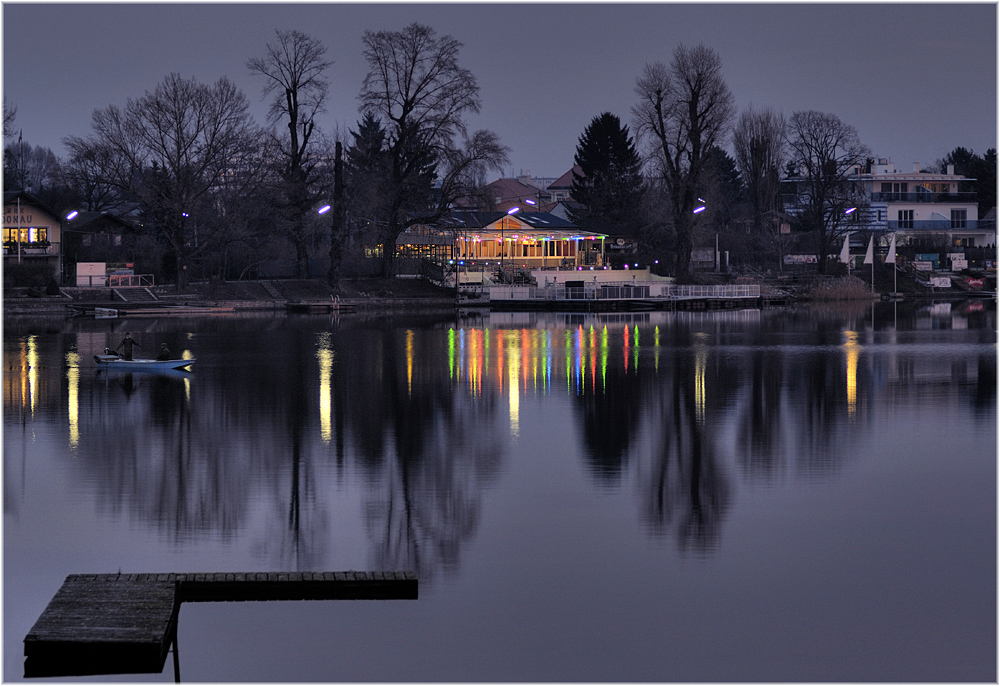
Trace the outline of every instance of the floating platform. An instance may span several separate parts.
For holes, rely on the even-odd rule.
[[[68,305],[74,312],[75,316],[92,316],[97,319],[151,317],[227,314],[235,312],[235,308],[230,306],[199,306],[166,304],[161,306],[141,307],[95,307],[76,305]]]
[[[82,676],[86,675],[156,673],[162,672],[171,643],[175,641],[179,608],[182,602],[264,601],[271,600],[383,600],[418,599],[418,580],[412,572],[276,572],[161,574],[109,574],[69,575],[24,639],[24,677]]]

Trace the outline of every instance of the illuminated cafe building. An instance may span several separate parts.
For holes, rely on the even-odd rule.
[[[61,223],[57,215],[36,198],[22,191],[4,192],[3,229],[4,268],[14,264],[23,264],[41,266],[46,269],[47,275],[60,280],[62,271],[62,238]]]
[[[566,219],[544,212],[515,212],[452,210],[450,214],[432,225],[417,225],[402,233],[397,242],[398,256],[404,258],[424,258],[441,264],[453,259],[469,269],[493,269],[503,264],[531,269],[548,268],[575,268],[581,266],[602,267],[605,263],[604,252],[606,235],[583,231]]]

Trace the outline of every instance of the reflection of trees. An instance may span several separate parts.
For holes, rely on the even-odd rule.
[[[366,527],[375,541],[374,564],[380,569],[410,569],[427,578],[439,568],[450,571],[457,569],[461,544],[474,534],[478,524],[481,486],[495,475],[502,450],[492,431],[493,402],[469,401],[461,388],[453,388],[441,337],[423,329],[413,332],[387,326],[350,332],[351,344],[338,347],[340,354],[333,381],[335,404],[345,407],[344,422],[370,475],[373,495],[366,509]],[[359,369],[369,370],[361,377],[355,372]]]
[[[650,383],[633,370],[627,374],[622,367],[614,366],[608,368],[606,381],[591,392],[578,395],[576,400],[581,412],[581,421],[584,443],[587,448],[587,458],[591,472],[598,480],[614,482],[619,479],[627,458],[630,441],[637,430],[643,401]]]
[[[266,473],[265,485],[273,493],[267,502],[274,510],[274,515],[268,518],[264,533],[258,544],[259,551],[269,559],[279,558],[282,569],[309,570],[320,568],[324,557],[328,519],[316,494],[316,461],[311,455],[308,433],[311,427],[310,418],[315,415],[315,407],[310,398],[316,398],[316,339],[311,331],[297,331],[285,341],[287,346],[279,366],[283,380],[271,379],[284,389],[274,422],[275,454],[263,463]]]
[[[246,497],[234,497],[228,491],[242,482],[232,476],[240,470],[227,456],[223,443],[203,433],[188,401],[184,378],[151,374],[102,374],[89,378],[89,386],[82,391],[81,423],[83,427],[77,458],[98,491],[98,503],[117,515],[124,509],[143,520],[154,522],[162,530],[178,538],[210,532],[233,533],[245,516]],[[200,449],[192,448],[196,437]],[[207,451],[211,459],[206,459],[201,450]]]
[[[749,407],[738,416],[738,444],[744,448],[737,457],[748,475],[770,479],[787,467],[783,462],[784,444],[783,440],[782,399],[784,384],[781,356],[756,350],[750,354],[749,367],[749,378],[744,391]]]
[[[769,479],[835,473],[874,421],[873,408],[902,403],[972,405],[981,417],[996,406],[996,365],[992,310],[979,330],[948,332],[948,340],[979,345],[976,354],[920,345],[933,322],[910,309],[905,330],[888,331],[896,312],[880,308],[871,331],[871,311],[840,319],[828,312],[772,311],[749,323],[705,313],[672,313],[654,337],[648,325],[626,354],[621,336],[610,336],[605,350],[599,336],[564,345],[565,337],[503,332],[501,352],[497,330],[486,356],[471,366],[446,352],[447,332],[415,319],[411,331],[392,323],[349,322],[334,332],[323,318],[214,319],[196,322],[198,364],[193,377],[94,373],[81,367],[69,379],[65,351],[78,344],[74,333],[35,334],[34,328],[4,342],[5,426],[28,430],[5,432],[5,450],[20,450],[35,422],[51,419],[66,428],[67,384],[72,383],[78,444],[69,463],[104,511],[149,523],[172,539],[231,538],[248,529],[256,552],[271,565],[304,568],[330,563],[331,499],[325,480],[359,466],[371,494],[364,512],[376,568],[416,569],[423,577],[457,568],[462,545],[476,534],[481,508],[480,490],[495,476],[506,448],[507,424],[496,416],[509,390],[497,385],[498,373],[523,376],[523,394],[571,395],[586,450],[585,464],[597,479],[613,480],[633,469],[638,478],[643,520],[652,530],[674,536],[684,548],[706,551],[717,545],[732,496],[726,463],[739,466],[746,477]],[[318,381],[317,349],[321,335],[335,354],[325,382]],[[320,431],[320,383],[326,383],[330,394]],[[848,325],[858,332],[856,356],[844,344]],[[7,477],[4,490],[8,512],[19,503]],[[848,395],[848,377],[856,382],[856,395]],[[477,332],[480,356],[487,341]]]
[[[659,445],[653,450],[641,479],[642,516],[650,530],[657,533],[672,531],[680,547],[702,553],[713,550],[720,542],[722,521],[729,507],[731,489],[723,468],[719,463],[711,434],[706,428],[709,413],[720,405],[725,394],[723,387],[728,374],[714,361],[710,364],[704,346],[696,344],[692,349],[674,351],[669,370],[660,385],[661,395],[655,421],[659,429]]]
[[[997,395],[996,368],[996,355],[980,355],[978,359],[978,373],[976,378],[975,391],[972,400],[972,404],[977,411],[986,411],[995,408]]]

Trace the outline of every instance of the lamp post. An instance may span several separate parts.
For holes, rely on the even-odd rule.
[[[67,243],[65,235],[61,235],[60,238],[59,263],[59,270],[63,284],[66,285],[66,257],[65,255]],[[64,218],[67,224],[77,217],[80,212],[73,210]],[[63,226],[61,233],[64,234],[70,230],[64,227]]]
[[[719,271],[718,234],[716,234],[716,244],[713,257],[714,269],[717,273]],[[705,200],[699,197],[697,199],[700,204],[693,209],[692,213],[696,215],[704,212],[707,208]]]
[[[849,252],[849,241],[850,231],[845,232],[845,238],[840,257],[841,261],[847,264],[848,276],[850,275],[851,269],[851,264]],[[845,210],[844,215],[848,218],[856,211],[857,207],[850,207]]]
[[[503,274],[503,261],[505,249],[504,230],[505,219],[501,221],[501,241],[500,264],[500,270],[502,276]],[[512,216],[520,211],[520,207],[516,206],[511,208],[507,211],[507,216]]]

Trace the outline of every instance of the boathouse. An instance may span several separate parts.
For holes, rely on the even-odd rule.
[[[38,199],[22,191],[4,192],[3,228],[4,268],[9,269],[14,265],[22,265],[44,271],[45,278],[62,279],[62,236],[61,223],[56,213],[46,206]]]

